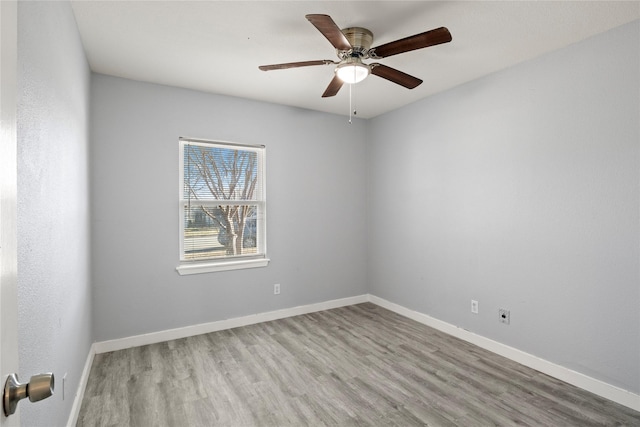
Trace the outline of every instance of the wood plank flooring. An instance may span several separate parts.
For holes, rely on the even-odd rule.
[[[411,426],[417,425],[440,426],[640,426],[640,413],[572,386],[370,303],[356,305],[146,346],[96,355],[88,382],[77,426]]]

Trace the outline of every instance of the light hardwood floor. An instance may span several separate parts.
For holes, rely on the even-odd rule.
[[[96,355],[87,386],[77,426],[409,426],[508,426],[517,425],[540,426],[640,426],[640,413],[599,397],[372,304],[367,303],[145,346]]]

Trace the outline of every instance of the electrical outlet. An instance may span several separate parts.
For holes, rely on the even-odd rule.
[[[478,314],[479,304],[478,306],[478,301],[474,300],[471,300],[471,312],[475,314]]]
[[[279,295],[280,293],[280,284],[274,284],[274,291],[273,289],[274,295]]]
[[[499,309],[499,320],[500,322],[508,325],[509,323],[510,325],[510,311],[506,309]]]

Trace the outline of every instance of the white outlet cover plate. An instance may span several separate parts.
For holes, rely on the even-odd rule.
[[[471,302],[471,312],[475,314],[478,314],[479,305],[478,302],[479,301],[473,300]]]

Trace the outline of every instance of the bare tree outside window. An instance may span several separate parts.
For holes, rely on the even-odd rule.
[[[257,209],[256,192],[258,180],[258,153],[254,151],[216,146],[196,145],[186,145],[184,149],[184,175],[185,223],[184,227],[185,249],[185,256],[192,259],[255,254],[257,247]]]

